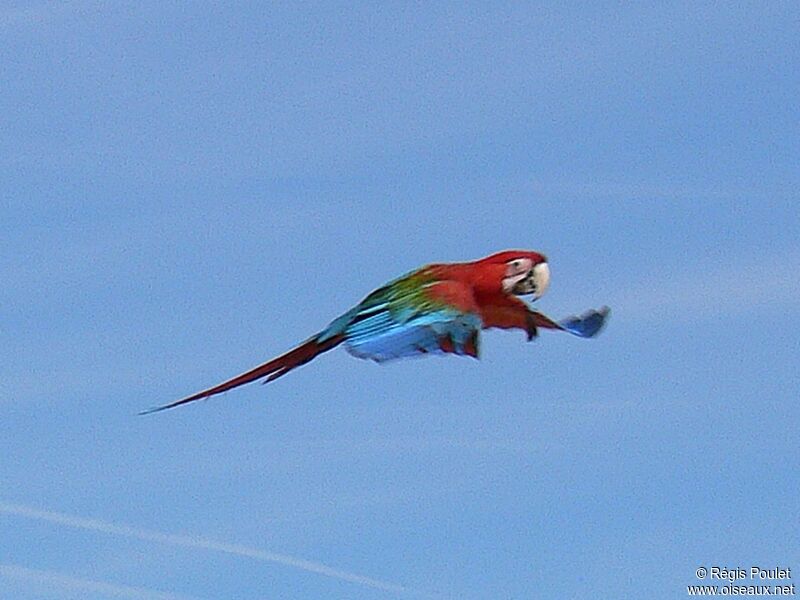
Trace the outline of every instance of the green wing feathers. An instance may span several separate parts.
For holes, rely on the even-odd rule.
[[[422,269],[402,277],[371,293],[351,312],[349,321],[343,331],[347,350],[358,357],[373,359],[379,362],[410,356],[425,354],[450,353],[477,357],[481,321],[474,307],[471,290],[463,284],[438,278],[431,269]]]

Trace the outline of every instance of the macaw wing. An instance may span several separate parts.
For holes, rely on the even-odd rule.
[[[560,321],[562,328],[567,331],[581,337],[590,338],[598,334],[604,325],[610,312],[609,307],[603,307],[598,310],[591,309],[578,316],[572,316]]]
[[[378,315],[356,324],[348,329],[345,347],[352,354],[360,358],[368,358],[380,362],[417,355],[450,353],[478,357],[479,335],[481,325],[480,318],[475,314],[461,314],[443,310],[416,316],[404,322],[398,321],[388,315]]]
[[[479,333],[482,325],[471,290],[468,286],[454,281],[439,280],[423,272],[410,274],[375,291],[353,310],[350,320],[344,332],[346,349],[353,355],[381,362],[410,356],[450,353],[478,357]]]
[[[537,311],[531,310],[529,314],[532,324],[536,327],[540,327],[550,329],[556,329],[566,331],[580,337],[589,338],[596,336],[600,331],[604,325],[610,312],[609,308],[605,306],[597,310],[591,309],[577,316],[570,316],[559,321],[555,321]]]

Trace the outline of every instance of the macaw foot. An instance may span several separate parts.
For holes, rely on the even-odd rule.
[[[597,335],[604,325],[610,312],[609,307],[605,306],[597,310],[589,310],[578,316],[569,317],[560,321],[559,324],[563,329],[577,336],[587,338],[591,338]]]

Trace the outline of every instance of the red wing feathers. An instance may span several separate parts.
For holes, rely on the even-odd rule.
[[[491,303],[480,306],[480,312],[485,328],[520,329],[526,332],[529,341],[538,335],[537,328],[562,330],[562,326],[543,314],[533,310],[523,301],[513,296],[499,296],[492,299]]]
[[[543,314],[529,309],[528,314],[528,318],[533,326],[546,329],[564,330],[564,327],[555,321]]]

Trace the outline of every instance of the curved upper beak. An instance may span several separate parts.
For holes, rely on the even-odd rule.
[[[548,289],[550,281],[550,272],[548,264],[549,263],[543,262],[534,266],[532,271],[533,289],[533,295],[534,299],[540,298]]]
[[[504,289],[516,295],[524,295],[533,294],[533,300],[539,299],[549,287],[550,277],[549,265],[545,262],[541,262],[528,269],[507,277],[504,281]]]

